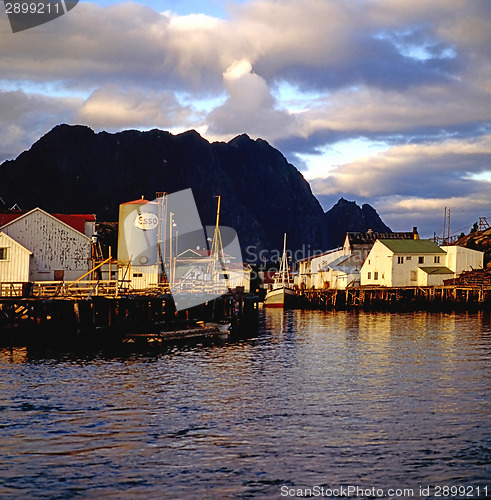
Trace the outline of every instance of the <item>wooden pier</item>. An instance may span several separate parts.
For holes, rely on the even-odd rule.
[[[402,287],[398,288],[386,287],[358,287],[341,290],[330,289],[318,290],[303,290],[298,292],[301,308],[330,309],[354,309],[400,311],[420,309],[418,310],[470,310],[491,309],[491,286],[453,286]]]
[[[190,339],[223,339],[224,334],[222,330],[206,325],[211,324],[231,323],[230,338],[253,335],[257,330],[258,310],[258,302],[256,296],[230,293],[189,309],[177,312],[171,295],[101,296],[95,295],[87,297],[72,296],[48,297],[0,297],[0,345],[5,347],[14,346],[33,345],[43,347],[59,347],[80,348],[94,346],[116,347],[130,340],[140,344],[149,341],[165,342]]]

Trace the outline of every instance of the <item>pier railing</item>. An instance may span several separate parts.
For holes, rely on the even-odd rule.
[[[94,295],[98,296],[102,295],[107,296],[116,296],[122,291],[118,286],[118,282],[114,280],[108,281],[87,281],[51,281],[29,282],[0,282],[0,297],[77,297],[89,297]]]
[[[0,297],[76,297],[109,296],[116,297],[122,295],[145,295],[152,296],[170,293],[171,289],[168,283],[162,283],[143,290],[137,290],[133,289],[127,280],[77,280],[75,281],[51,281],[21,282],[0,282]],[[211,295],[209,294],[220,295],[225,293],[223,285],[205,282],[187,286],[180,284],[176,284],[171,288],[174,293],[200,294]]]
[[[88,297],[95,295],[115,296],[118,292],[118,282],[114,280],[108,281],[86,280],[88,281],[52,281],[34,282],[32,285],[32,291],[31,296],[38,297],[75,296],[81,296]]]
[[[26,295],[26,283],[20,282],[0,282],[0,297],[21,297]]]

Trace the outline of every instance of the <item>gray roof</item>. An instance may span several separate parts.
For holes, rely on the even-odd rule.
[[[433,266],[435,267],[420,267],[420,269],[428,274],[442,274],[446,275],[451,274],[449,275],[454,275],[455,273],[448,268],[443,266],[439,267]]]

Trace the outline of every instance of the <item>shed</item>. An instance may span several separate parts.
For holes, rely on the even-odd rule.
[[[91,238],[59,219],[39,208],[35,208],[9,222],[0,228],[7,235],[19,244],[32,253],[29,268],[29,281],[76,280],[91,269]]]
[[[0,282],[29,282],[29,272],[30,258],[33,253],[17,242],[5,233],[0,230]]]
[[[417,277],[418,285],[423,286],[439,286],[443,284],[445,280],[453,278],[455,275],[455,273],[447,267],[443,266],[431,266],[429,267],[420,267],[418,270],[418,275]]]

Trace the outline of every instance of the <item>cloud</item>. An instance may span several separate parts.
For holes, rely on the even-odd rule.
[[[79,99],[71,98],[52,98],[38,94],[28,94],[20,90],[4,92],[0,91],[0,128],[2,132],[0,136],[0,162],[16,157],[21,151],[28,148],[51,128],[61,121],[70,121],[74,111],[79,103]]]
[[[233,63],[223,74],[224,86],[228,95],[226,102],[212,111],[208,117],[209,128],[208,133],[215,135],[222,135],[226,136],[245,133],[258,137],[268,136],[271,141],[283,135],[293,126],[294,117],[285,110],[280,109],[264,79],[255,73],[249,61],[243,59]]]
[[[453,209],[458,225],[465,226],[465,221],[491,212],[491,181],[475,179],[480,174],[485,174],[491,179],[491,134],[475,139],[458,140],[450,139],[438,143],[395,146],[374,156],[362,158],[348,164],[339,166],[326,179],[315,179],[311,182],[313,190],[325,203],[330,204],[342,195],[363,202],[368,202],[376,206],[383,219],[393,230],[395,226],[401,229],[401,218],[413,221],[413,225],[420,224],[427,235],[431,236],[434,230],[440,230],[435,224],[435,218],[439,219],[445,206]]]
[[[125,91],[114,85],[107,85],[94,91],[78,110],[76,116],[76,122],[96,128],[107,128],[111,129],[126,128],[151,127],[172,128],[176,123],[185,124],[191,124],[196,116],[190,106],[182,106],[178,101],[173,93],[167,92],[159,92],[145,91],[135,88]]]
[[[386,151],[378,153],[374,156],[361,158],[351,163],[337,167],[327,178],[312,180],[314,191],[320,194],[349,193],[367,198],[394,195],[402,195],[409,196],[417,185],[418,193],[433,197],[439,194],[441,198],[448,196],[448,192],[459,192],[467,195],[473,192],[476,182],[469,179],[470,175],[491,171],[489,160],[491,156],[491,134],[478,139],[466,140],[451,140],[430,144],[411,144],[391,147]]]
[[[479,182],[470,173],[477,174],[488,164],[491,127],[491,34],[489,28],[491,3],[487,0],[360,0],[349,2],[334,0],[256,0],[245,3],[230,3],[228,20],[200,14],[180,16],[127,1],[102,8],[84,1],[65,16],[44,25],[12,35],[5,15],[0,18],[0,123],[4,132],[0,141],[0,159],[16,155],[58,122],[83,123],[98,129],[138,128],[197,129],[209,139],[226,140],[242,132],[268,140],[299,166],[308,170],[307,156],[322,157],[331,176],[313,181],[314,189],[324,201],[338,195],[358,197],[362,201],[415,213],[405,200],[455,200],[480,192]],[[387,143],[387,152],[337,167],[331,163],[328,151],[338,143],[359,138]],[[213,108],[197,112],[192,99],[213,102]],[[431,214],[431,206],[420,203],[421,213]],[[289,98],[285,98],[280,89],[289,87]],[[42,90],[56,88],[56,93]]]
[[[85,88],[115,83],[159,89],[163,87],[198,90],[203,86],[216,88],[220,85],[223,66],[221,62],[220,41],[219,21],[204,16],[180,18],[169,13],[158,13],[144,5],[128,2],[101,8],[89,3],[81,3],[69,14],[37,28],[13,35],[6,30],[0,30],[0,38],[3,54],[9,54],[0,59],[0,74],[7,75],[12,80],[58,81],[71,88]]]

